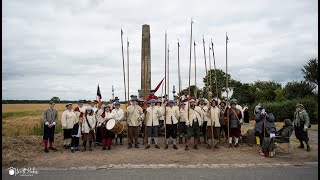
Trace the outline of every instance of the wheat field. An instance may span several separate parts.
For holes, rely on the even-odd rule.
[[[10,136],[39,135],[41,130],[42,122],[42,117],[44,110],[50,106],[47,104],[2,104],[2,136]],[[59,132],[61,129],[61,123],[59,123],[61,119],[62,112],[66,109],[65,104],[56,104],[55,107],[58,111],[58,124],[56,128],[56,132]],[[125,105],[121,103],[121,108],[125,110]],[[73,110],[77,105],[78,104],[73,104]],[[88,104],[84,104],[84,106],[89,106]]]

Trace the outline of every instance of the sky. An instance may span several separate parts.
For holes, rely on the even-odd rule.
[[[201,1],[183,0],[165,0],[159,1],[137,0],[133,1],[81,0],[70,0],[66,1],[52,0],[3,0],[2,7],[2,99],[33,100],[47,100],[55,96],[63,100],[96,99],[97,85],[99,84],[102,96],[102,100],[106,101],[112,98],[112,84],[116,95],[121,101],[125,99],[123,78],[121,42],[121,27],[123,31],[124,51],[126,61],[126,45],[127,37],[129,42],[130,94],[137,94],[140,88],[141,64],[141,50],[142,24],[149,24],[151,33],[151,87],[155,88],[164,76],[165,48],[165,32],[167,32],[169,48],[169,75],[170,93],[174,84],[178,91],[178,52],[177,44],[178,38],[180,43],[180,53],[181,89],[187,88],[188,82],[190,53],[191,17],[193,20],[192,39],[196,44],[197,87],[204,87],[203,79],[205,72],[204,57],[202,39],[205,39],[206,60],[209,60],[209,47],[211,38],[214,44],[216,67],[225,71],[226,67],[226,31],[228,35],[228,71],[233,79],[239,80],[243,83],[252,83],[257,80],[266,81],[276,81],[284,85],[287,81],[302,80],[303,76],[300,69],[312,58],[318,58],[318,2],[314,0],[303,1],[299,0],[259,0],[227,1],[205,0]],[[194,63],[192,63],[191,80],[191,85],[194,85]],[[194,54],[192,48],[192,62],[194,62]],[[155,94],[160,96],[161,88]],[[211,58],[213,69],[212,51]]]

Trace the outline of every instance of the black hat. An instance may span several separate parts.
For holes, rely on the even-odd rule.
[[[155,90],[150,90],[150,92],[155,92]]]

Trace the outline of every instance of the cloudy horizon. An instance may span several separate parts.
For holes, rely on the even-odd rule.
[[[165,32],[168,32],[168,43],[170,47],[170,92],[173,84],[178,90],[177,57],[177,38],[180,42],[181,89],[188,87],[188,78],[190,35],[190,21],[193,17],[193,39],[196,43],[197,71],[197,86],[201,88],[205,85],[202,80],[205,75],[205,71],[202,39],[203,35],[206,42],[206,53],[208,61],[208,46],[212,37],[214,45],[215,56],[217,68],[225,71],[225,35],[228,31],[229,42],[228,47],[228,70],[231,77],[244,83],[252,83],[257,80],[278,82],[283,85],[290,81],[304,79],[300,69],[312,58],[318,58],[318,2],[314,0],[307,1],[291,0],[280,1],[273,0],[257,1],[251,0],[226,2],[205,0],[205,1],[178,0],[150,1],[145,0],[127,1],[84,0],[70,1],[38,0],[26,1],[6,0],[2,2],[3,7],[2,20],[2,99],[31,100],[46,100],[56,96],[63,100],[96,99],[97,84],[99,84],[103,101],[107,101],[112,98],[111,89],[114,85],[115,95],[122,101],[124,97],[120,29],[124,31],[124,46],[128,37],[130,44],[130,94],[137,94],[140,88],[141,34],[143,24],[149,24],[151,33],[151,87],[154,88],[164,76],[164,42]],[[191,82],[195,81],[193,68]],[[123,47],[126,60],[126,46]],[[161,87],[156,94],[160,95]]]

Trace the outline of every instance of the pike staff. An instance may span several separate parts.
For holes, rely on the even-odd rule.
[[[126,87],[125,72],[125,62],[124,57],[123,42],[123,33],[124,35],[122,28],[121,29],[121,38],[122,54],[123,66],[123,70],[124,86],[125,96],[125,100],[127,99],[126,94]],[[128,120],[127,116],[128,112],[126,112],[126,116],[127,126],[129,127]],[[128,138],[128,134],[129,128],[127,130],[127,140]],[[127,108],[126,109],[127,111]],[[128,142],[129,144],[129,141]]]
[[[210,83],[209,81],[210,88],[209,97],[208,101],[210,102],[211,101],[212,93],[212,75],[211,60],[210,52],[211,48],[209,44],[209,69],[210,75],[209,73]]]
[[[205,66],[206,76],[206,82],[207,86],[209,86],[208,79],[209,79],[208,74],[207,66],[206,59],[205,44],[204,35],[203,38],[203,43],[204,57]],[[207,90],[207,95],[208,97],[207,97],[209,101],[209,89],[208,87]]]
[[[126,109],[128,105],[129,107],[129,42],[127,37],[127,76],[128,90],[127,89],[128,93],[128,96],[127,99],[128,97],[127,102],[125,107]],[[126,113],[126,120],[128,117],[128,113]],[[127,135],[127,139],[129,139],[128,136],[128,132]]]
[[[211,47],[213,56],[214,68],[215,78],[216,92],[216,97],[218,98],[219,97],[218,94],[218,83],[216,69],[215,57],[214,52],[214,46],[213,48],[214,45],[212,41],[212,40],[211,38],[211,43],[212,49]]]
[[[190,87],[191,70],[191,62],[192,46],[192,26],[193,22],[191,18],[191,27],[190,42],[190,54],[189,58],[190,56],[189,61],[190,59],[189,64],[189,84],[188,95],[188,99],[187,97],[188,101],[188,119],[190,119],[190,113],[189,115],[190,109],[190,98],[189,100],[191,92]]]
[[[165,32],[165,102],[166,100],[166,96],[167,90],[166,92],[167,82],[167,71],[166,73],[167,67],[167,32]],[[164,106],[165,111],[164,124],[165,130],[165,134],[164,138],[165,137],[164,141],[165,143],[165,147],[166,145],[166,118],[167,120],[166,113],[166,102]]]
[[[195,68],[194,66],[195,74],[195,93],[194,91],[195,95],[194,93],[196,100],[197,98],[197,87],[196,72],[196,49],[195,51],[196,44],[194,40],[194,64]]]
[[[214,45],[211,38],[211,45],[212,49],[211,47],[213,56],[214,67],[214,71],[215,75],[214,73],[215,79],[216,90],[217,104],[218,102],[218,97],[219,99],[218,92],[218,83],[216,69],[215,57],[214,53],[214,49],[213,47]],[[219,129],[218,138],[220,144],[220,127]]]
[[[191,18],[191,27],[190,42],[190,49],[189,64],[189,83],[188,96],[187,101],[188,99],[188,120],[190,120],[190,95],[191,93],[190,86],[191,70],[191,62],[192,46],[192,26],[193,22]],[[190,142],[191,141],[187,140],[187,146],[189,146]]]
[[[180,45],[179,42],[179,38],[178,41],[178,84],[179,88],[178,86],[179,92],[179,96],[178,94],[179,100],[179,112],[180,110],[181,101],[180,103],[181,90],[181,80],[180,71],[180,67],[179,52]]]
[[[227,31],[226,34],[226,91],[227,103],[228,101],[227,106],[228,110],[227,112],[227,116],[228,132],[228,141],[230,136],[229,127],[229,110],[228,106],[229,102],[228,97],[228,68],[227,53],[227,48],[228,40],[229,40],[227,35]]]

